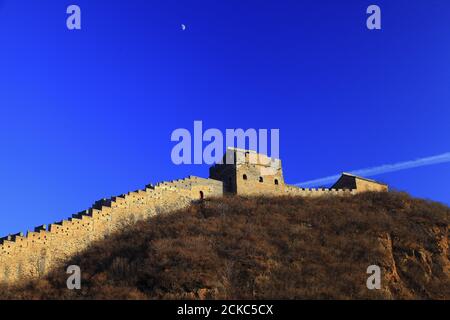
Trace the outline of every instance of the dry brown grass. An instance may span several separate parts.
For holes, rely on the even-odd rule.
[[[45,278],[16,287],[0,288],[0,299],[198,299],[450,299],[449,226],[449,208],[440,204],[412,198],[402,193],[368,193],[352,197],[302,198],[252,198],[232,197],[207,201],[184,210],[137,223],[128,230],[93,244],[90,248],[66,263],[79,265],[82,270],[82,290],[72,291],[66,288],[66,274],[64,268],[54,271]],[[366,268],[374,263],[382,268],[382,290],[368,290],[366,286]]]

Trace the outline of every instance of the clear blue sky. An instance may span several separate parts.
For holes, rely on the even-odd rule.
[[[299,0],[244,1],[240,0],[195,1],[107,0],[42,1],[28,0],[0,0],[0,235],[26,230],[38,225],[60,220],[89,207],[95,200],[137,189],[150,182],[179,178],[192,174],[207,176],[207,165],[174,166],[170,159],[170,132],[179,127],[192,128],[193,120],[202,120],[206,128],[280,128],[281,152],[287,182],[294,183],[348,171],[450,152],[450,1],[440,0],[353,1]],[[373,177],[417,196],[450,203],[450,162]],[[382,8],[382,31],[368,31],[365,25],[366,7],[376,3]],[[66,7],[71,4],[80,5],[82,12],[82,30],[73,32],[66,29]]]

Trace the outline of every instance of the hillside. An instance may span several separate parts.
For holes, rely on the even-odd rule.
[[[45,278],[12,288],[0,287],[0,299],[28,298],[42,299],[260,299],[450,299],[449,222],[450,209],[444,205],[412,198],[404,193],[367,193],[350,197],[295,198],[256,198],[226,197],[192,205],[188,208],[171,214],[157,216],[135,224],[123,231],[96,243],[66,264],[80,265],[82,272],[82,290],[67,290],[65,267],[55,270]],[[372,264],[380,265],[382,272],[382,290],[368,290],[366,268]]]

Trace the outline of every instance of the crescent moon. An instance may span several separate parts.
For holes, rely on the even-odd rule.
[[[181,23],[181,27],[183,31],[186,30],[186,25],[182,24]]]

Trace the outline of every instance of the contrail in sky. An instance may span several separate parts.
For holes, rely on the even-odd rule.
[[[392,172],[436,164],[450,162],[450,151],[439,155],[408,161],[393,164],[389,164],[363,169],[352,171],[349,173],[365,177],[373,176],[385,173]],[[335,182],[341,175],[334,175],[307,181],[295,184],[297,186],[306,187],[323,185]]]

